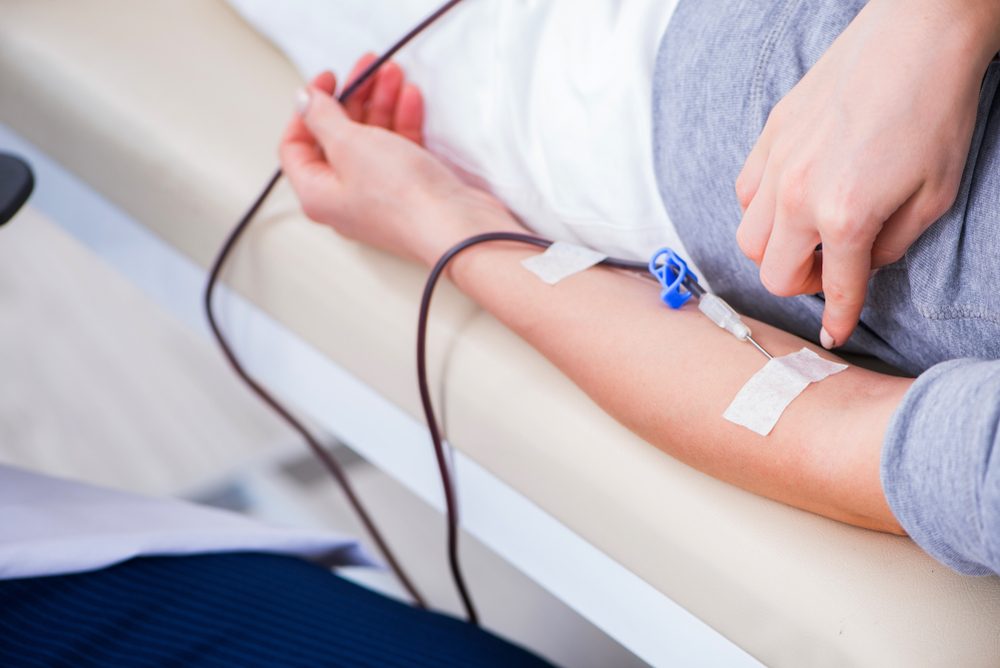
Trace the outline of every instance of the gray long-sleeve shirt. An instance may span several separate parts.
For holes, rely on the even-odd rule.
[[[897,410],[884,441],[881,480],[890,505],[905,530],[932,556],[966,574],[1000,573],[1000,451],[1000,362],[1000,63],[994,62],[985,76],[969,155],[955,205],[912,246],[902,261],[880,271],[870,282],[866,309],[846,351],[873,355],[919,377]],[[818,295],[778,299],[760,285],[757,267],[742,254],[735,240],[741,214],[733,186],[772,109],[817,61],[864,6],[865,0],[825,0],[803,3],[682,0],[661,43],[654,82],[654,164],[664,205],[684,244],[716,292],[742,312],[816,341],[825,304]]]
[[[884,445],[882,461],[882,482],[890,505],[897,518],[913,539],[938,560],[965,574],[984,575],[1000,572],[1000,361],[960,360],[941,364],[920,376],[895,414]]]

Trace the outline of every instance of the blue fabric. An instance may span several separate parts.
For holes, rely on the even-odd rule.
[[[1000,417],[1000,185],[1000,64],[994,62],[984,76],[976,130],[958,198],[953,208],[922,236],[901,261],[878,272],[870,282],[867,306],[845,351],[875,356],[913,375],[923,374],[896,413],[883,447],[882,478],[887,499],[901,524],[920,545],[943,562],[965,573],[1000,572],[1000,456],[993,456]],[[865,0],[681,0],[661,45],[654,85],[654,150],[661,197],[687,249],[715,291],[745,313],[816,342],[824,304],[822,295],[778,298],[761,287],[756,266],[742,255],[734,238],[742,215],[734,191],[734,183],[772,108],[798,82],[865,5]]]
[[[316,565],[290,557],[254,554],[230,554],[179,558],[143,558],[88,574],[0,581],[0,665],[7,667],[31,666],[198,667],[280,667],[507,666],[543,667],[549,664],[523,650],[456,619],[411,608],[349,582]]]

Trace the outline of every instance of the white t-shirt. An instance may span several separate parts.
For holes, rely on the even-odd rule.
[[[678,0],[468,0],[401,54],[399,60],[426,95],[428,111],[427,136],[429,148],[501,198],[530,227],[542,235],[584,244],[614,255],[644,259],[666,244],[684,253],[681,242],[662,205],[656,185],[652,152],[652,76],[658,44]],[[307,77],[329,67],[343,76],[364,51],[380,52],[440,4],[440,0],[299,0],[279,4],[264,0],[229,0],[247,19],[281,48]]]

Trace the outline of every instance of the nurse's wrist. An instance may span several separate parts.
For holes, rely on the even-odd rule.
[[[940,48],[964,54],[964,59],[975,66],[976,74],[980,74],[979,67],[985,68],[1000,51],[1000,4],[994,0],[950,0],[944,3],[937,0],[922,0],[932,23],[931,29]],[[919,8],[911,6],[909,10],[913,11]]]

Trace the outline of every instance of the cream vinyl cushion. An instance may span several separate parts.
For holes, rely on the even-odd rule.
[[[451,442],[598,547],[770,666],[1000,666],[1000,580],[959,577],[933,561],[907,540],[855,529],[753,496],[702,475],[660,453],[612,421],[543,358],[452,290],[436,302],[437,367],[448,345],[447,406]],[[276,142],[301,82],[291,65],[219,0],[0,0],[0,120],[33,142],[198,263],[206,264],[230,227],[276,166]],[[418,416],[418,399],[412,377],[414,325],[424,270],[343,241],[303,219],[284,190],[253,229],[229,275],[230,282],[286,325],[402,408]]]

